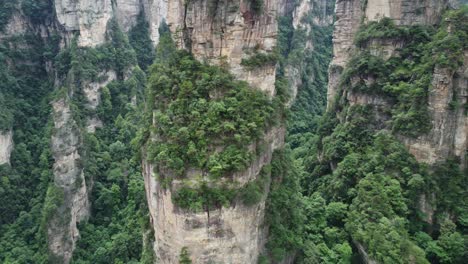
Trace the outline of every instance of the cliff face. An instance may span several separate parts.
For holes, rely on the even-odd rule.
[[[367,63],[374,58],[385,68],[395,59],[413,61],[404,54],[413,36],[408,37],[372,34],[370,25],[387,22],[391,24],[394,30],[416,28],[435,29],[449,36],[455,34],[450,19],[443,19],[443,15],[447,10],[456,9],[460,5],[454,1],[395,1],[389,0],[343,1],[337,0],[336,5],[336,19],[333,40],[334,57],[329,69],[329,80],[327,98],[327,111],[335,111],[340,125],[352,123],[354,117],[352,111],[358,109],[371,112],[370,124],[364,127],[373,131],[391,131],[396,137],[419,162],[428,165],[429,171],[434,170],[449,159],[454,159],[461,168],[467,168],[466,157],[468,131],[466,109],[460,106],[467,104],[468,82],[466,70],[468,55],[465,45],[449,52],[459,52],[460,63],[453,61],[447,64],[437,62],[437,53],[425,50],[425,55],[430,57],[430,61],[426,62],[427,72],[427,82],[420,89],[426,93],[412,106],[423,106],[420,119],[427,118],[427,130],[410,135],[394,127],[395,116],[412,110],[398,108],[399,101],[404,99],[388,92],[381,80],[386,78],[378,75],[379,67],[373,68]],[[430,225],[435,224],[435,213],[448,213],[434,206],[443,199],[443,195],[432,192],[417,195],[414,199],[418,212],[425,214],[424,221]],[[365,263],[378,263],[370,255],[362,241],[353,241]],[[409,85],[402,89],[413,89],[418,86],[410,80]],[[395,67],[384,74],[397,74]],[[330,165],[332,171],[336,171],[336,165],[331,160]],[[410,119],[405,122],[413,125],[418,120]],[[357,64],[363,61],[366,66],[362,68]],[[366,38],[363,44],[360,40],[364,34]],[[413,131],[419,129],[412,126]],[[427,41],[434,41],[434,37]],[[380,33],[386,30],[381,28]]]
[[[3,164],[8,163],[10,162],[10,158],[11,152],[13,148],[13,133],[10,129],[10,131],[0,131],[0,165]]]
[[[64,263],[69,263],[72,256],[76,241],[79,237],[79,233],[77,227],[77,223],[88,218],[89,214],[89,207],[87,186],[83,171],[83,167],[80,165],[81,157],[78,150],[82,143],[77,125],[73,119],[71,109],[66,99],[61,99],[53,103],[55,132],[52,136],[52,145],[51,147],[55,161],[53,170],[54,176],[54,185],[63,191],[63,200],[55,213],[47,224],[47,229],[49,249],[53,255],[53,258]]]
[[[190,258],[197,263],[255,263],[266,242],[266,230],[264,225],[265,203],[265,196],[258,204],[251,206],[245,206],[239,201],[230,206],[199,213],[187,212],[173,204],[172,194],[183,183],[176,180],[172,183],[172,188],[168,190],[163,188],[156,178],[153,166],[145,161],[144,167],[145,187],[155,235],[155,254],[160,263],[178,263],[182,247],[187,247],[190,253]],[[265,138],[268,147],[263,154],[253,161],[249,168],[244,171],[236,173],[234,177],[242,186],[256,179],[262,167],[270,163],[273,151],[283,145],[284,129],[273,129]]]
[[[358,1],[338,0],[336,3],[336,19],[333,40],[334,55],[329,72],[328,105],[331,105],[336,95],[336,91],[341,73],[355,50],[354,41],[354,37],[360,26],[361,21],[376,21],[383,17],[391,18],[398,25],[432,25],[439,22],[443,10],[447,7],[457,5],[446,1],[434,1],[430,0],[420,1],[402,1],[378,0]]]
[[[226,1],[221,0],[211,1],[190,1],[186,5],[184,1],[168,1],[167,22],[179,47],[186,48],[192,52],[197,59],[215,64],[227,64],[231,72],[239,79],[245,80],[254,86],[271,95],[274,95],[275,65],[268,65],[251,71],[247,70],[240,65],[242,59],[247,58],[252,51],[267,53],[272,52],[276,45],[277,25],[276,18],[281,1],[275,0],[264,1],[262,9],[259,14],[253,11],[248,0]]]
[[[156,256],[160,263],[178,263],[182,248],[186,247],[190,253],[190,258],[197,263],[255,263],[266,242],[266,230],[264,225],[265,199],[253,206],[245,206],[240,202],[235,202],[229,206],[200,213],[187,212],[174,205],[172,197],[182,183],[174,180],[169,189],[164,189],[156,178],[152,164],[143,162],[146,191],[155,237],[155,248]],[[250,57],[253,52],[262,53],[271,53],[276,46],[277,28],[276,19],[280,2],[267,0],[259,14],[251,10],[250,1],[168,1],[166,21],[179,48],[190,50],[197,59],[228,68],[238,79],[246,81],[254,87],[263,91],[271,96],[275,96],[275,83],[276,65],[267,65],[251,70],[245,69],[241,64],[242,59]],[[256,158],[246,170],[234,174],[233,178],[242,186],[257,179],[262,167],[270,163],[273,151],[283,145],[284,128],[273,128],[264,137],[266,148],[260,156]],[[186,177],[191,177],[189,172]]]
[[[463,105],[467,100],[466,58],[467,54],[465,50],[464,56],[464,64],[456,70],[452,70],[445,68],[436,67],[434,71],[428,101],[431,126],[430,132],[415,138],[400,136],[401,140],[406,144],[410,152],[421,162],[432,164],[443,161],[449,156],[454,155],[462,160],[461,165],[465,166],[465,151],[467,147],[467,118],[460,107],[454,114],[448,105],[455,100]],[[434,25],[440,22],[443,11],[449,8],[454,8],[459,5],[453,1],[404,1],[370,0],[364,6],[361,1],[337,1],[335,30],[333,39],[334,47],[334,57],[329,69],[328,104],[328,109],[334,105],[337,94],[344,92],[339,90],[340,77],[351,57],[358,51],[353,41],[362,21],[366,24],[370,21],[377,21],[384,17],[391,18],[397,26],[426,25]],[[388,38],[383,40],[372,40],[368,46],[371,54],[381,57],[386,61],[392,56],[398,56],[398,50],[404,45],[399,38]],[[381,109],[393,105],[386,98],[373,95],[358,94],[352,91],[344,91],[350,104],[373,105]]]
[[[402,140],[407,146],[410,152],[415,156],[417,160],[432,165],[443,161],[448,157],[454,156],[459,158],[461,166],[466,168],[466,151],[468,148],[468,118],[463,107],[459,107],[455,111],[451,110],[451,103],[455,101],[464,106],[468,100],[468,76],[467,72],[468,60],[468,51],[465,50],[463,55],[464,61],[462,66],[455,71],[448,68],[435,67],[432,82],[432,88],[429,94],[428,102],[431,121],[431,129],[428,133],[417,138],[403,138]]]
[[[112,18],[116,18],[123,31],[128,32],[136,23],[137,18],[140,13],[144,13],[150,26],[151,38],[156,45],[158,43],[159,35],[158,31],[161,21],[165,19],[167,15],[167,8],[168,2],[160,0],[116,0],[118,1],[104,0],[93,1],[83,0],[78,1],[70,0],[55,0],[55,11],[57,15],[57,21],[69,40],[75,32],[79,32],[78,44],[82,47],[94,47],[106,43],[106,34],[107,24]]]

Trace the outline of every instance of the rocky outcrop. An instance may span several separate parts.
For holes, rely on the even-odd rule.
[[[62,27],[65,36],[70,39],[76,31],[79,33],[78,44],[81,47],[94,47],[102,44],[106,42],[106,31],[108,22],[112,19],[116,19],[123,31],[127,32],[136,24],[137,18],[141,13],[145,14],[150,25],[151,37],[155,44],[159,41],[159,36],[158,30],[161,22],[166,17],[167,11],[167,1],[161,0],[71,0],[55,0],[55,11],[57,16],[58,24]]]
[[[173,205],[172,196],[183,183],[175,179],[168,188],[162,188],[154,173],[165,173],[156,171],[151,163],[144,161],[143,165],[147,200],[155,236],[155,252],[159,263],[177,263],[182,249],[186,246],[194,263],[256,263],[266,241],[266,230],[264,225],[265,199],[253,206],[246,206],[235,200],[231,205],[199,213],[186,211]],[[277,28],[277,14],[281,6],[278,0],[265,0],[261,13],[255,13],[250,6],[250,1],[242,0],[231,1],[221,0],[208,1],[204,0],[194,1],[171,0],[159,10],[167,7],[166,21],[179,48],[189,49],[197,59],[227,68],[239,79],[247,81],[255,88],[264,91],[271,96],[275,95],[275,85],[276,65],[267,65],[249,70],[244,68],[241,64],[242,59],[248,58],[254,52],[271,53],[276,46]],[[240,187],[256,179],[262,167],[270,163],[273,151],[283,145],[284,127],[268,130],[263,138],[267,146],[264,152],[252,162],[247,170],[235,173],[231,177]],[[186,178],[190,178],[191,173],[187,173]]]
[[[441,68],[435,68],[428,101],[432,127],[430,132],[417,138],[399,137],[406,144],[410,152],[421,162],[432,164],[445,160],[448,156],[458,156],[462,161],[462,165],[465,164],[467,144],[467,118],[462,107],[467,99],[467,81],[466,64],[467,56],[466,51],[464,56],[465,62],[461,68],[455,71]],[[339,80],[342,72],[356,48],[353,43],[354,36],[358,29],[363,18],[364,23],[386,17],[392,18],[397,25],[431,25],[439,22],[444,9],[455,4],[448,1],[435,1],[431,0],[419,1],[384,0],[368,0],[366,6],[361,5],[362,1],[337,1],[336,12],[337,20],[335,24],[334,42],[334,57],[329,70],[328,105],[329,110],[332,105],[339,88]],[[398,55],[398,49],[402,47],[404,43],[397,39],[374,39],[367,44],[367,48],[372,55],[379,56],[385,59]],[[373,95],[356,95],[347,90],[347,98],[350,104],[370,105],[376,107],[391,107],[391,103],[384,98]],[[452,110],[454,104],[459,106]]]
[[[403,141],[407,146],[410,152],[415,156],[418,161],[433,165],[434,164],[445,161],[449,157],[458,157],[461,161],[462,167],[466,167],[466,152],[468,148],[468,117],[463,106],[466,105],[468,97],[468,51],[465,51],[464,58],[464,65],[456,71],[446,68],[436,67],[433,75],[432,86],[430,90],[428,103],[431,120],[431,129],[428,133],[417,138],[403,138]]]
[[[10,162],[10,156],[13,149],[13,133],[12,129],[7,131],[0,131],[0,165],[5,164],[9,164]]]
[[[361,257],[361,260],[366,264],[377,264],[377,262],[369,257],[368,253],[367,253],[365,248],[362,244],[358,242],[354,242],[354,243],[358,250]]]
[[[69,263],[79,234],[77,227],[77,223],[86,219],[89,215],[89,209],[88,194],[86,182],[81,164],[81,157],[79,150],[81,144],[80,133],[76,123],[73,119],[71,110],[67,99],[61,99],[53,103],[54,132],[52,136],[51,148],[55,162],[53,167],[54,181],[54,185],[62,191],[64,195],[63,201],[55,213],[47,224],[48,246],[52,256],[61,263]]]
[[[421,1],[399,0],[369,0],[365,1],[357,0],[336,0],[336,17],[335,28],[333,36],[333,45],[334,55],[329,72],[329,83],[327,97],[328,109],[330,109],[337,93],[339,81],[342,71],[353,54],[355,48],[354,43],[354,37],[360,26],[361,22],[375,21],[383,17],[388,17],[395,21],[396,25],[432,25],[439,22],[443,11],[449,6],[455,5],[446,0],[425,0]],[[399,44],[379,43],[374,42],[374,47],[380,47],[373,52],[384,52],[388,56],[394,53]]]
[[[86,82],[83,86],[83,91],[86,98],[88,102],[88,107],[93,110],[97,108],[100,103],[100,89],[106,86],[112,81],[116,80],[117,78],[117,74],[116,72],[111,70],[106,72],[101,72],[97,78],[100,81],[96,81]]]
[[[393,19],[397,25],[401,25],[424,24],[429,25],[437,23],[443,10],[448,6],[448,1],[427,0],[419,1],[395,0],[367,0],[367,4],[365,7],[365,19],[369,21],[376,20],[383,17],[388,17]]]
[[[342,71],[346,64],[349,60],[354,47],[353,40],[354,42],[354,36],[359,28],[360,23],[363,13],[360,0],[336,0],[335,15],[336,16],[335,27],[333,35],[333,52],[334,56],[330,65],[329,76],[329,83],[327,93],[327,108],[330,109],[337,93],[339,81]]]
[[[87,47],[88,46],[96,46],[105,43],[105,34],[108,21],[113,17],[112,2],[111,0],[99,0],[95,1],[91,0],[90,1],[86,0],[77,1],[73,0],[59,0],[55,2],[55,10],[59,24],[69,33],[79,32],[79,41],[78,39],[79,46]]]
[[[250,7],[250,1],[242,0],[228,1],[224,0],[206,1],[195,1],[171,0],[168,4],[167,22],[179,47],[189,49],[197,59],[219,65],[226,65],[238,79],[245,80],[255,87],[271,95],[275,93],[274,88],[276,65],[265,65],[249,71],[240,65],[243,58],[248,58],[253,51],[267,53],[272,52],[276,45],[278,0],[265,0],[261,13],[257,14]]]
[[[153,166],[147,162],[143,163],[147,199],[155,234],[155,251],[159,263],[178,263],[180,253],[183,247],[187,247],[191,258],[194,263],[256,263],[259,255],[262,251],[266,240],[266,230],[264,224],[265,198],[258,204],[251,206],[245,206],[239,201],[234,201],[230,206],[199,213],[184,211],[173,204],[172,195],[174,191],[181,182],[174,180],[171,189],[164,189],[156,179]],[[274,128],[264,137],[268,147],[245,171],[236,173],[233,177],[240,187],[256,179],[262,167],[270,163],[273,151],[283,145],[284,133],[284,128]]]

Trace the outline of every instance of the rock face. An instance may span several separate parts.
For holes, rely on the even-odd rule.
[[[377,94],[367,94],[340,87],[340,79],[343,72],[354,65],[347,65],[351,57],[357,50],[353,42],[361,23],[378,20],[384,17],[389,17],[398,25],[431,25],[439,23],[444,9],[456,7],[455,1],[435,0],[410,1],[402,0],[370,0],[366,1],[352,0],[336,0],[336,19],[333,39],[334,57],[329,69],[328,104],[328,110],[334,109],[335,104],[360,105],[372,106],[376,119],[377,129],[388,129],[389,111],[393,106],[392,98]],[[409,151],[420,162],[426,163],[430,166],[444,161],[449,157],[459,157],[462,168],[467,166],[466,157],[468,146],[468,118],[463,105],[467,103],[468,87],[468,51],[465,50],[463,57],[464,61],[463,65],[455,70],[436,66],[433,73],[427,101],[431,127],[428,133],[421,135],[416,138],[398,135],[399,140],[405,144]],[[387,39],[371,39],[366,46],[367,51],[386,60],[393,56],[398,56],[398,49],[405,45],[398,39]],[[436,208],[433,208],[432,203],[437,197],[433,194],[425,194],[420,197],[418,202],[420,209],[426,216],[425,221],[432,225]],[[355,242],[356,247],[365,263],[377,263],[366,254],[365,245]],[[337,94],[342,95],[340,102],[336,101]],[[364,82],[373,82],[372,78],[368,78]],[[346,119],[341,117],[343,123]],[[351,78],[351,83],[355,81]]]
[[[13,149],[13,134],[12,130],[8,130],[10,131],[0,131],[0,165],[8,163],[10,163],[10,158],[11,152]]]
[[[329,69],[329,83],[327,97],[329,110],[337,93],[338,85],[342,70],[347,64],[355,49],[354,42],[354,37],[360,26],[361,20],[368,21],[374,21],[384,17],[388,17],[395,21],[396,25],[431,25],[437,23],[440,19],[443,10],[449,6],[454,5],[445,0],[425,0],[421,1],[399,0],[369,0],[365,1],[355,0],[336,0],[336,17],[335,28],[333,36],[333,43],[334,57]],[[385,43],[385,49],[388,53],[392,51],[391,44]],[[397,47],[398,43],[393,46]]]
[[[206,1],[208,0],[194,1],[170,0],[168,4],[167,22],[179,47],[189,49],[197,59],[220,65],[225,63],[232,73],[239,79],[245,80],[255,87],[271,95],[275,93],[274,88],[276,65],[263,66],[253,70],[248,70],[240,65],[242,58],[248,58],[253,51],[271,53],[276,45],[277,25],[278,0],[265,0],[261,13],[257,14],[250,7],[250,1],[243,0],[228,1],[224,0]]]
[[[335,27],[333,35],[333,52],[334,56],[330,65],[329,76],[329,83],[327,93],[327,108],[330,109],[337,93],[338,85],[341,74],[352,53],[354,36],[358,29],[363,13],[360,0],[336,0],[335,13],[336,18]]]
[[[166,190],[157,181],[153,166],[144,160],[143,164],[146,192],[155,238],[155,251],[158,263],[177,263],[183,246],[187,248],[194,263],[256,263],[266,241],[266,231],[264,224],[265,199],[253,206],[247,207],[235,201],[230,206],[201,213],[187,212],[175,206],[172,201],[172,195],[180,184],[176,179]],[[242,59],[251,56],[252,51],[266,53],[272,52],[276,45],[277,29],[277,13],[282,5],[276,0],[265,0],[263,10],[257,14],[250,9],[250,1],[243,0],[231,1],[222,0],[214,1],[200,0],[196,1],[168,0],[166,6],[160,4],[161,9],[167,8],[166,21],[179,48],[189,49],[197,59],[226,67],[239,79],[249,82],[252,86],[265,92],[271,96],[275,95],[275,84],[276,65],[268,65],[249,71],[240,66]],[[233,178],[242,186],[257,178],[262,167],[270,163],[273,151],[283,145],[284,128],[273,128],[265,135],[266,149],[245,171],[234,173]]]
[[[467,54],[465,50],[464,65],[455,71],[441,68],[436,68],[433,74],[432,86],[428,100],[432,127],[430,132],[417,138],[399,137],[407,146],[410,152],[421,162],[432,164],[442,161],[452,155],[460,157],[462,166],[466,166],[467,137],[468,133],[467,118],[461,106],[454,111],[450,110],[450,103],[455,101],[462,105],[467,101]],[[333,40],[334,46],[334,57],[329,70],[328,105],[329,110],[334,102],[338,89],[339,80],[342,72],[356,48],[353,43],[354,36],[359,28],[362,18],[364,23],[384,17],[392,18],[397,25],[431,25],[436,23],[440,20],[443,10],[457,5],[449,1],[437,1],[433,0],[417,1],[385,0],[368,0],[364,7],[359,0],[343,1],[338,0],[336,8],[336,20]],[[399,40],[387,39],[385,40],[373,40],[368,45],[371,54],[387,59],[397,54],[397,49],[403,45]],[[391,106],[391,102],[377,96],[362,95],[355,95],[348,91],[347,98],[350,104],[372,105],[376,107],[385,106]]]
[[[55,161],[53,169],[55,186],[63,190],[64,196],[63,202],[52,217],[48,224],[47,232],[48,236],[49,249],[55,258],[62,263],[69,263],[79,234],[77,227],[77,223],[86,219],[89,215],[88,192],[86,182],[80,162],[81,157],[78,150],[81,146],[80,133],[77,125],[73,119],[69,104],[66,99],[61,99],[53,103],[54,126],[55,132],[52,137],[52,145],[51,147]]]
[[[266,231],[264,224],[265,199],[253,206],[245,206],[240,202],[235,202],[231,206],[200,213],[186,212],[176,207],[172,201],[172,193],[176,187],[169,189],[164,189],[157,181],[151,164],[144,162],[143,166],[144,170],[146,193],[155,235],[155,250],[158,263],[178,263],[180,253],[183,247],[187,247],[191,258],[194,263],[256,263],[259,255],[262,251],[266,240]],[[236,173],[235,178],[242,186],[256,178],[263,166],[270,163],[273,151],[283,145],[284,129],[278,128],[271,131],[265,138],[268,143],[267,148],[263,154],[255,160],[249,168],[242,172]],[[175,181],[172,186],[179,185]]]
[[[468,51],[465,51],[464,58],[464,65],[455,71],[445,68],[436,67],[434,71],[432,83],[432,88],[429,94],[429,109],[432,120],[432,126],[430,132],[417,138],[404,138],[403,140],[408,147],[410,152],[420,161],[430,164],[444,161],[448,157],[455,156],[460,158],[462,167],[466,167],[466,152],[468,148],[468,117],[465,113],[465,109],[461,107],[467,103],[468,95]],[[452,110],[453,106],[450,105],[455,101],[459,106]]]
[[[115,18],[125,33],[132,28],[136,23],[137,18],[140,13],[144,13],[146,16],[150,25],[152,39],[156,45],[158,41],[159,37],[158,29],[161,22],[166,16],[167,10],[167,1],[161,0],[71,0],[55,0],[55,9],[58,24],[62,27],[65,34],[70,39],[76,31],[79,33],[78,44],[81,47],[94,47],[105,43],[107,24],[110,20]]]

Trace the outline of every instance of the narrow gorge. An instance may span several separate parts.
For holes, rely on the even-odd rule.
[[[11,0],[0,2],[0,195],[0,263],[262,263],[464,263],[468,249],[468,115],[468,7],[466,1],[448,0],[82,0]]]

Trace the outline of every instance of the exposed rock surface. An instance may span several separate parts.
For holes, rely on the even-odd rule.
[[[467,103],[468,95],[468,51],[465,51],[464,60],[464,65],[455,71],[445,68],[436,67],[434,71],[431,90],[429,94],[429,110],[431,118],[431,129],[428,133],[417,138],[404,138],[403,140],[408,147],[410,152],[416,157],[418,161],[433,164],[445,161],[448,157],[455,156],[461,159],[461,165],[466,167],[466,153],[468,149],[468,117],[463,106]]]
[[[71,38],[75,32],[79,32],[78,44],[82,47],[94,47],[105,43],[107,25],[110,20],[115,18],[125,33],[132,28],[136,23],[137,18],[140,13],[144,13],[148,20],[150,27],[152,39],[156,45],[159,39],[158,29],[161,22],[166,17],[167,11],[167,0],[71,0],[55,0],[55,11],[57,16],[58,24],[63,28],[65,35]]]
[[[55,186],[62,190],[64,195],[63,201],[51,218],[47,226],[49,249],[55,258],[62,263],[69,263],[79,234],[77,227],[77,223],[86,219],[89,215],[89,211],[88,192],[82,166],[80,164],[81,157],[79,153],[81,142],[79,131],[77,125],[73,119],[69,104],[66,99],[61,99],[53,103],[54,127],[55,131],[52,137],[52,151],[55,162],[53,168]]]
[[[365,13],[366,19],[370,21],[380,19],[378,18],[387,17],[391,18],[398,24],[404,25],[419,24],[426,24],[428,25],[437,23],[439,19],[443,9],[447,7],[449,1],[431,0],[416,1],[402,0],[367,0],[367,4],[365,8]]]
[[[327,96],[328,108],[330,108],[337,93],[338,85],[342,70],[346,65],[354,52],[354,37],[359,28],[361,21],[364,20],[364,22],[377,20],[383,17],[388,17],[393,19],[397,25],[431,25],[439,22],[443,10],[449,6],[454,5],[445,0],[424,0],[420,1],[400,0],[369,0],[365,1],[357,0],[336,0],[336,19],[333,40],[334,57],[330,66],[329,77],[329,83]],[[390,43],[384,43],[383,50],[389,57],[395,50]],[[398,43],[393,46],[397,47]]]
[[[13,149],[13,134],[12,130],[7,130],[9,131],[0,131],[0,165],[8,163],[10,163],[10,158],[11,152]]]
[[[199,213],[187,212],[176,207],[172,201],[172,194],[177,183],[172,183],[172,189],[164,189],[157,181],[151,164],[145,161],[143,165],[144,171],[146,193],[156,240],[155,250],[159,263],[178,263],[181,249],[186,246],[190,252],[190,256],[194,263],[256,263],[266,241],[266,232],[264,222],[265,199],[253,206],[245,206],[237,200],[230,206]],[[284,128],[272,129],[265,137],[268,146],[264,153],[255,160],[249,168],[234,175],[234,179],[242,186],[256,178],[263,166],[270,163],[273,151],[283,145],[284,133]]]
[[[376,118],[377,129],[388,129],[389,111],[393,106],[394,102],[380,94],[367,94],[348,90],[340,91],[340,77],[347,67],[354,67],[347,64],[357,50],[353,43],[355,35],[361,23],[366,23],[386,17],[390,18],[398,25],[432,25],[438,23],[444,10],[449,7],[457,7],[455,1],[435,0],[410,1],[404,0],[370,0],[366,1],[354,0],[337,0],[335,29],[333,39],[334,57],[329,69],[328,104],[328,109],[332,109],[337,94],[343,95],[342,101],[350,105],[364,105],[373,107]],[[464,51],[464,65],[455,71],[447,68],[436,67],[433,73],[431,86],[429,89],[428,108],[431,121],[431,128],[429,132],[416,138],[397,136],[407,147],[409,151],[420,162],[432,165],[445,161],[449,157],[455,156],[461,160],[462,167],[466,165],[466,155],[468,147],[468,119],[463,106],[467,103],[468,87],[468,51]],[[404,44],[398,39],[375,39],[368,42],[366,48],[373,56],[378,56],[386,60],[393,56],[398,56],[398,50]],[[425,215],[425,221],[431,225],[433,221],[435,209],[433,205],[436,198],[433,193],[420,196],[418,202],[420,209]],[[356,247],[365,263],[377,263],[369,257],[364,245],[355,240]],[[375,81],[369,78],[366,82]]]
[[[336,0],[335,15],[336,16],[335,27],[333,35],[333,52],[334,56],[330,65],[329,76],[329,83],[327,93],[327,99],[328,103],[326,107],[330,108],[336,95],[341,74],[352,53],[354,46],[353,42],[355,34],[359,28],[360,23],[363,13],[360,0]]]
[[[432,86],[429,96],[429,108],[432,124],[432,128],[430,132],[417,138],[399,137],[407,145],[409,150],[419,161],[432,164],[445,160],[449,155],[454,155],[462,159],[462,165],[466,164],[467,134],[468,136],[467,119],[462,106],[451,110],[451,106],[454,101],[459,105],[463,105],[467,99],[467,53],[464,54],[465,64],[455,72],[448,69],[436,68],[433,75]],[[432,25],[439,21],[444,8],[455,5],[446,1],[427,0],[423,1],[381,0],[368,0],[366,6],[362,6],[361,1],[342,1],[338,0],[336,8],[337,20],[335,24],[334,40],[334,57],[329,70],[328,107],[332,105],[338,89],[340,76],[350,58],[355,51],[355,47],[353,43],[354,36],[360,26],[361,18],[364,18],[364,23],[384,17],[390,17],[399,25]],[[386,39],[384,40],[373,40],[369,42],[367,47],[373,55],[387,59],[398,54],[398,50],[404,44],[398,39]],[[351,104],[356,104],[378,106],[384,104],[391,107],[390,102],[384,102],[384,98],[377,96],[360,95],[356,96],[348,92],[347,98]]]
[[[265,0],[261,14],[257,14],[251,10],[249,0],[241,0],[229,1],[225,0],[213,1],[190,1],[185,6],[183,0],[170,0],[168,4],[167,22],[179,47],[190,49],[197,59],[215,64],[226,64],[230,70],[237,78],[245,80],[255,87],[271,95],[275,93],[274,88],[276,65],[268,65],[249,71],[240,65],[242,59],[249,57],[248,53],[255,49],[259,52],[272,52],[276,45],[277,27],[277,16],[278,0]]]
[[[88,107],[91,109],[95,110],[98,106],[100,102],[100,89],[106,86],[112,81],[116,80],[117,76],[116,72],[111,70],[106,72],[101,72],[97,78],[99,81],[86,82],[83,87],[83,91],[87,100],[88,100]]]
[[[361,255],[362,259],[365,264],[377,264],[377,262],[369,257],[368,252],[367,254],[366,249],[361,243],[357,242],[354,242],[354,243],[358,250],[360,255]]]

